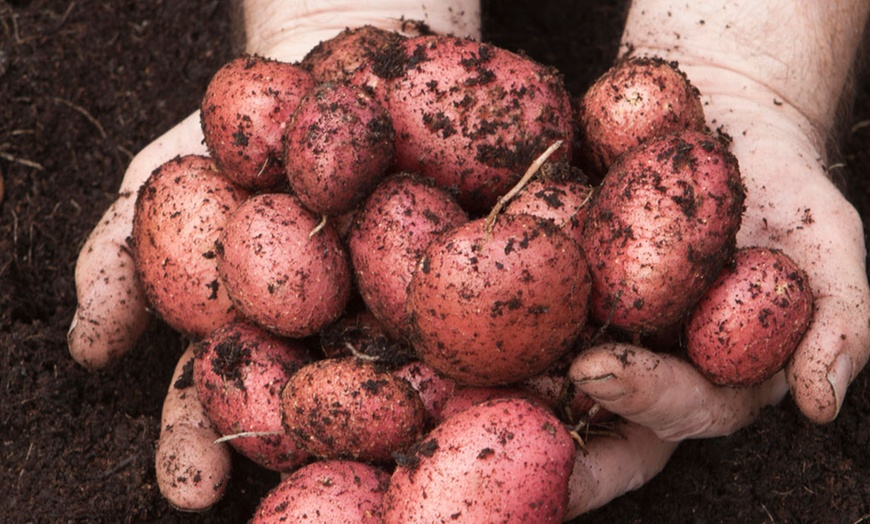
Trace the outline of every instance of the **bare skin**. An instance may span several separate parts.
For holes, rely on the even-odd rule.
[[[865,253],[860,218],[827,177],[824,148],[870,8],[864,0],[820,2],[754,1],[677,3],[664,0],[634,0],[623,37],[625,53],[658,55],[676,61],[703,94],[708,124],[733,136],[732,150],[739,160],[749,193],[739,244],[779,246],[801,264],[810,276],[817,305],[816,317],[789,369],[758,387],[738,389],[716,388],[685,362],[626,345],[600,346],[580,356],[569,373],[580,388],[629,422],[619,428],[623,438],[595,438],[578,454],[571,486],[568,518],[584,513],[646,483],[663,468],[681,439],[726,435],[752,422],[761,407],[779,402],[790,391],[807,417],[818,422],[831,421],[838,413],[848,386],[867,361],[870,350],[870,298],[865,269]],[[130,350],[149,319],[125,243],[132,224],[132,206],[136,190],[155,167],[177,154],[205,153],[196,112],[135,156],[125,177],[119,198],[94,230],[81,253],[76,272],[79,306],[68,337],[72,356],[87,368],[100,369]],[[246,0],[243,5],[247,51],[288,61],[299,60],[310,48],[346,27],[368,23],[389,29],[401,29],[404,20],[422,19],[437,31],[479,36],[479,6],[475,0],[434,3],[430,9],[408,0],[379,1],[374,7],[318,0],[300,3],[271,0]],[[193,398],[181,403],[168,400],[163,417],[182,419],[202,411]],[[163,494],[181,508],[202,509],[214,501],[180,498],[170,485]],[[197,457],[226,452],[202,445]],[[817,49],[830,50],[818,57]]]

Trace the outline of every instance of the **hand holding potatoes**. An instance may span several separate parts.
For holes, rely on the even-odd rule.
[[[244,315],[259,328],[294,337],[317,334],[354,300],[365,306],[393,337],[411,338],[423,362],[401,368],[407,380],[377,374],[363,376],[341,397],[307,406],[293,402],[301,399],[326,399],[313,385],[340,384],[338,371],[292,375],[301,382],[285,389],[283,427],[224,426],[212,420],[198,427],[213,436],[226,433],[239,450],[256,439],[293,435],[298,446],[315,441],[333,447],[350,441],[356,447],[342,448],[323,467],[358,468],[342,461],[372,458],[358,452],[362,442],[378,439],[366,429],[382,433],[406,427],[390,449],[377,451],[379,467],[397,471],[389,488],[384,486],[384,470],[366,471],[371,480],[348,503],[376,516],[384,503],[385,515],[396,520],[460,517],[455,503],[487,519],[514,518],[514,510],[495,499],[472,508],[466,501],[391,487],[401,485],[403,475],[439,476],[461,498],[460,481],[438,463],[448,451],[481,442],[465,469],[500,486],[511,479],[499,479],[484,468],[503,464],[513,436],[558,437],[555,449],[565,450],[562,422],[541,422],[540,418],[566,416],[566,400],[576,387],[628,422],[619,423],[626,440],[594,439],[566,460],[538,461],[534,447],[510,449],[511,453],[530,453],[526,466],[511,475],[532,475],[542,481],[541,493],[558,495],[524,501],[546,513],[550,520],[568,519],[643,483],[662,467],[680,438],[726,434],[752,420],[760,407],[778,401],[786,391],[782,373],[753,387],[716,387],[683,358],[654,352],[636,345],[664,341],[666,347],[737,246],[782,246],[806,269],[809,285],[818,299],[816,318],[791,364],[793,384],[811,384],[794,392],[810,415],[820,419],[835,414],[846,385],[867,359],[867,287],[860,277],[862,244],[851,229],[846,237],[832,236],[815,212],[794,217],[795,203],[833,196],[821,203],[837,209],[836,195],[810,192],[786,196],[772,193],[778,171],[758,162],[747,144],[765,143],[751,136],[735,135],[740,125],[760,115],[749,113],[746,121],[723,110],[720,101],[697,98],[698,91],[689,85],[674,100],[688,101],[685,113],[668,102],[663,123],[650,128],[682,133],[661,138],[658,131],[630,138],[630,148],[619,153],[581,153],[590,172],[613,165],[622,186],[607,180],[589,196],[587,187],[578,204],[563,205],[564,187],[528,188],[542,203],[571,210],[560,222],[546,222],[508,209],[492,223],[476,216],[509,188],[527,164],[549,143],[546,139],[565,141],[546,169],[573,177],[576,169],[566,166],[573,145],[571,126],[565,124],[564,93],[559,93],[558,78],[535,64],[460,37],[425,37],[415,40],[394,36],[364,41],[367,50],[336,60],[341,55],[325,43],[301,63],[315,78],[346,79],[364,86],[358,96],[333,96],[333,88],[321,88],[317,101],[332,97],[321,113],[334,113],[348,125],[329,127],[308,117],[279,153],[273,148],[253,162],[236,194],[244,196],[256,183],[266,193],[221,208],[234,216],[213,228],[194,228],[204,239],[220,234],[213,250],[182,249],[206,268],[196,270],[201,285],[194,286],[211,302],[226,291],[230,303],[216,308],[228,320]],[[310,143],[311,152],[336,164],[355,165],[356,138],[373,128],[351,111],[333,111],[355,99],[361,106],[382,104],[390,123],[404,170],[420,171],[442,186],[397,182],[417,182],[412,174],[385,177],[383,167],[335,193],[343,203],[317,206],[308,195],[313,184],[293,185],[302,181],[299,172],[328,165],[290,156]],[[208,406],[228,396],[208,395],[218,390],[229,394],[232,386],[252,395],[267,389],[276,404],[273,383],[248,382],[254,350],[234,339],[219,343],[198,377],[214,371],[225,383],[212,379],[196,396],[171,389],[166,406],[171,421],[195,418],[217,410]],[[225,479],[227,445],[174,439],[186,425],[167,422],[160,442],[161,487],[175,505],[199,510],[212,502],[217,493],[177,496],[189,487],[178,482],[191,463],[176,458],[196,456],[208,478]],[[421,422],[431,429],[446,411],[441,408],[470,385],[515,385],[552,366],[564,375],[567,360],[578,354],[554,398],[534,398],[538,393],[510,392],[511,400],[489,401],[450,416],[454,429],[422,433]],[[850,327],[833,351],[845,351],[848,365],[833,367],[822,382],[804,367],[820,346],[813,345],[825,332],[818,323]],[[122,283],[136,311],[144,311],[144,294],[167,321],[172,311],[156,299],[159,290],[171,297],[165,305],[179,306],[184,286],[146,286],[146,294],[133,285],[136,281],[127,257],[122,274],[102,281]],[[96,340],[94,326],[128,335],[115,346],[122,349],[136,339],[143,315],[123,313],[113,325],[89,315],[88,335],[80,321],[70,332],[71,351],[87,337]],[[234,155],[248,161],[258,126],[246,127],[245,111],[235,111],[242,119],[222,126],[232,131],[224,141],[236,147]],[[819,239],[853,254],[844,286],[837,286],[832,263],[821,264]],[[205,154],[189,118],[175,136],[186,136],[174,154]],[[592,299],[592,330],[610,333],[611,340],[586,350],[587,297]],[[289,479],[269,497],[275,508],[291,506],[296,487]],[[700,80],[705,98],[727,91],[689,65],[689,78]],[[371,358],[347,340],[354,372],[372,367]],[[486,418],[483,433],[502,436],[492,442],[458,433]],[[803,153],[809,150],[800,135],[771,150]],[[424,193],[460,210],[445,214],[423,202]],[[701,99],[712,112],[707,114],[707,124],[720,126],[719,133],[706,132],[698,115]],[[152,264],[165,276],[174,270],[170,257],[157,257]],[[152,169],[172,158],[168,150],[155,145]],[[105,362],[105,345],[82,360],[95,367]],[[372,68],[365,60],[386,44],[391,50]],[[333,431],[372,415],[353,435]],[[158,242],[135,234],[132,253]],[[321,258],[311,267],[298,262],[307,248]],[[106,225],[132,221],[132,211],[110,216]],[[413,423],[395,422],[400,412],[413,405]],[[283,163],[291,179],[275,181],[273,169]],[[407,355],[376,365],[397,371]],[[623,260],[634,274],[605,273]],[[527,248],[541,253],[540,258],[512,260]],[[834,408],[823,406],[830,392],[818,386],[833,385]],[[547,342],[539,356],[517,354]],[[114,235],[114,249],[124,256],[123,237]],[[434,263],[455,249],[453,265]],[[441,274],[458,269],[461,279],[441,280]],[[469,357],[455,348],[486,347]],[[350,298],[350,274],[352,273],[360,295]],[[811,174],[805,179],[812,188],[826,185]],[[552,265],[563,278],[552,278],[541,270]],[[369,149],[367,154],[383,159],[386,148]],[[187,210],[165,212],[165,220],[181,217]],[[621,201],[639,202],[637,207],[624,212]],[[442,396],[427,401],[427,385]],[[380,225],[393,220],[388,239]],[[622,97],[635,108],[640,97]],[[359,204],[357,216],[341,214]],[[203,337],[197,330],[177,327],[180,331]],[[207,137],[210,155],[221,156]],[[502,67],[511,72],[505,79],[495,72]],[[482,296],[491,307],[473,305]],[[461,78],[451,87],[448,72]],[[828,313],[839,307],[851,316]],[[529,420],[541,434],[528,433]],[[457,307],[466,307],[456,318],[450,316]],[[94,278],[80,286],[85,295]],[[592,145],[591,130],[581,134]],[[143,183],[141,171],[130,182]],[[817,413],[806,402],[820,402]],[[202,109],[205,118],[217,103]],[[349,219],[350,229],[336,227]]]

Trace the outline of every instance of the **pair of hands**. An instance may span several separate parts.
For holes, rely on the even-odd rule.
[[[745,40],[733,50],[722,44],[715,53],[705,46],[710,33],[738,27],[739,13],[752,2],[732,2],[730,8],[697,7],[699,14],[662,0],[634,0],[622,40],[633,54],[653,54],[676,60],[702,93],[709,125],[730,134],[747,188],[747,207],[737,244],[772,246],[782,249],[807,271],[815,298],[815,318],[788,369],[761,385],[748,388],[716,388],[684,360],[621,344],[595,347],[576,358],[569,377],[584,391],[626,421],[619,430],[625,438],[597,438],[588,443],[588,453],[577,453],[568,518],[583,513],[645,483],[663,467],[681,439],[726,435],[752,422],[762,407],[779,402],[789,391],[804,414],[813,421],[828,422],[837,416],[847,388],[870,356],[870,296],[865,265],[866,257],[861,219],[827,177],[821,140],[832,124],[834,110],[791,91],[779,78],[766,79],[752,60],[744,60]],[[82,249],[76,271],[79,306],[69,332],[69,349],[76,360],[90,369],[104,368],[133,346],[148,324],[147,301],[136,281],[135,268],[125,242],[131,232],[136,190],[158,165],[180,154],[207,154],[196,112],[137,154],[124,177],[118,200],[110,207]],[[452,0],[430,10],[403,0],[377,2],[368,7],[329,3],[329,9],[287,6],[272,0],[248,0],[244,3],[248,51],[288,61],[298,60],[313,46],[348,26],[370,24],[401,30],[401,20],[421,19],[437,31],[478,36],[478,6],[473,0]],[[170,389],[164,409],[158,457],[174,434],[169,427],[196,426],[198,438],[185,444],[199,453],[215,457],[214,479],[226,477],[230,471],[227,446],[211,444],[217,436],[210,426],[192,388],[182,391]],[[188,509],[207,508],[218,494],[162,483],[163,494],[176,506]],[[831,80],[821,91],[828,106],[835,106],[842,86]],[[840,64],[821,64],[839,73]],[[866,9],[851,18],[866,20]],[[840,42],[848,52],[850,40]],[[679,32],[681,45],[672,41]],[[846,0],[831,4],[857,4]]]

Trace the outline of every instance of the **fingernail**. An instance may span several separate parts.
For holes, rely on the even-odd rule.
[[[826,378],[832,388],[835,398],[838,414],[840,409],[852,377],[853,365],[851,358],[846,354],[841,354],[835,361],[829,369]]]
[[[619,399],[625,395],[625,388],[621,381],[617,379],[614,374],[610,373],[597,377],[592,377],[575,381],[575,385],[579,387],[584,392],[595,400],[602,401],[614,401]]]
[[[72,334],[76,327],[78,322],[78,311],[76,311],[74,315],[71,323],[67,333],[67,338],[69,338]]]

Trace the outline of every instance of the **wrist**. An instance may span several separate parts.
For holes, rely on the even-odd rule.
[[[349,0],[312,0],[305,2],[295,2],[276,0],[243,0],[245,47],[246,52],[286,61],[294,62],[300,60],[317,44],[333,37],[346,28],[370,25],[387,30],[405,32],[409,21],[419,21],[435,32],[480,38],[480,15],[479,0],[445,0],[428,4],[407,0],[373,0],[365,4]]]

